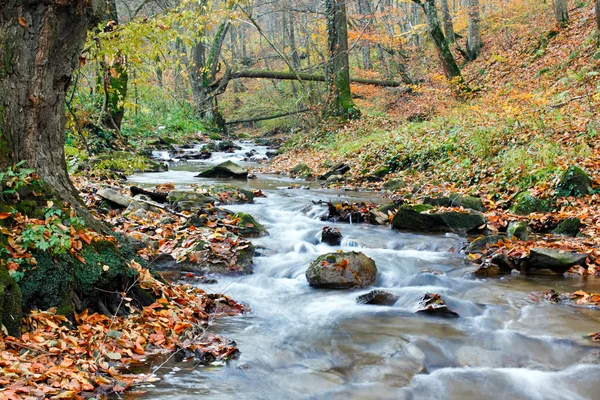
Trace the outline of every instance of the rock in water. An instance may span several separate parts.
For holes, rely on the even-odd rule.
[[[237,225],[239,230],[239,234],[244,237],[258,237],[265,236],[269,234],[266,228],[258,222],[255,219],[252,215],[242,212],[234,214],[234,218],[239,218]]]
[[[439,294],[431,293],[426,293],[421,299],[417,309],[416,313],[421,313],[438,316],[452,318],[458,318],[459,314],[449,308]]]
[[[406,230],[420,232],[471,232],[485,226],[486,221],[481,213],[474,211],[461,211],[439,212],[426,213],[434,208],[428,205],[421,204],[419,205],[405,205],[400,208],[394,217],[392,223],[393,228],[399,230]]]
[[[98,191],[97,194],[104,199],[110,201],[111,203],[123,208],[127,208],[132,200],[131,197],[123,195],[117,191],[109,188],[105,188]]]
[[[395,304],[399,297],[387,291],[377,290],[373,290],[368,293],[358,296],[356,300],[358,304],[381,305],[391,305]]]
[[[231,161],[226,161],[200,173],[197,177],[210,178],[226,178],[243,179],[247,179],[248,175],[248,170],[236,164]]]
[[[469,254],[470,253],[481,253],[485,252],[487,248],[503,243],[506,237],[499,235],[492,235],[480,237],[471,242],[467,248],[466,247],[465,253]]]
[[[339,289],[345,289],[357,287],[364,287],[375,283],[377,274],[377,269],[374,261],[362,253],[356,252],[336,252],[322,255],[311,263],[306,273],[306,277],[310,286],[318,288]]]
[[[584,266],[587,258],[587,254],[574,252],[563,251],[555,249],[543,248],[535,248],[530,251],[530,255],[524,261],[525,270],[528,271],[535,269],[539,270],[544,269],[548,269],[559,274],[563,274],[570,268],[577,265],[581,265]]]
[[[342,235],[339,229],[327,226],[322,229],[321,235],[321,242],[328,244],[332,246],[339,246],[341,243]]]

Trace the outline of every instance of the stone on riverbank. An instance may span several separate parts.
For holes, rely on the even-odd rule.
[[[518,215],[528,215],[535,212],[546,212],[550,210],[550,205],[548,201],[537,198],[533,196],[528,192],[522,192],[513,198],[510,209],[511,212]]]
[[[435,212],[427,213],[434,208],[429,205],[422,204],[418,205],[405,205],[400,208],[392,220],[392,228],[399,230],[406,230],[420,232],[457,232],[461,233],[477,231],[485,226],[486,221],[482,214],[476,211],[453,211]]]
[[[108,188],[105,188],[98,190],[97,195],[104,199],[108,201],[113,205],[117,206],[121,208],[127,208],[129,205],[132,199],[131,197],[124,195],[113,189]]]
[[[527,223],[523,221],[511,221],[507,228],[507,235],[510,239],[514,238],[518,240],[526,241],[529,236],[529,228]]]
[[[239,218],[238,225],[239,234],[243,237],[259,237],[269,235],[268,230],[251,215],[243,212],[239,212],[234,215],[234,218]]]
[[[535,270],[541,270],[548,269],[559,274],[563,274],[571,267],[579,265],[585,266],[585,262],[587,258],[587,254],[583,253],[571,252],[547,248],[536,248],[531,250],[529,256],[522,261],[526,272],[531,272]]]
[[[557,193],[561,196],[580,196],[590,194],[592,191],[592,182],[589,176],[578,166],[573,165],[569,167],[561,174],[560,179],[556,187]]]
[[[555,235],[572,236],[577,236],[579,230],[582,225],[580,218],[567,218],[559,223],[559,225],[551,232]]]
[[[374,261],[362,253],[356,252],[337,252],[321,255],[311,263],[306,273],[306,277],[310,286],[318,288],[337,289],[345,289],[357,287],[364,287],[375,283],[377,274],[377,269]]]
[[[200,173],[197,177],[208,178],[224,178],[243,179],[247,179],[248,175],[248,170],[238,165],[231,161],[226,161]]]
[[[485,212],[486,210],[482,200],[480,198],[469,196],[461,196],[458,194],[451,194],[447,197],[426,197],[423,201],[424,204],[441,207],[462,207],[466,209],[471,209],[476,211]]]
[[[469,244],[465,251],[467,254],[472,253],[481,253],[485,251],[489,247],[505,241],[506,237],[501,235],[491,235],[489,236],[483,236],[476,239]]]
[[[191,211],[195,209],[199,209],[205,207],[210,204],[212,207],[215,202],[214,198],[205,194],[195,192],[191,191],[171,191],[167,197],[169,204],[179,210],[184,211]]]

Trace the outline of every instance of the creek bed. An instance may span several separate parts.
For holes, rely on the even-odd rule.
[[[219,284],[202,286],[209,292],[222,292],[251,307],[252,312],[242,316],[219,319],[210,330],[236,341],[242,357],[223,366],[196,366],[193,361],[181,362],[169,361],[159,371],[160,381],[140,389],[139,397],[147,399],[300,399],[593,399],[600,393],[600,348],[584,336],[600,329],[600,311],[534,302],[527,297],[529,293],[552,289],[560,291],[600,291],[600,279],[509,276],[478,281],[464,275],[474,269],[465,263],[458,250],[465,240],[457,235],[420,235],[393,231],[388,227],[326,222],[319,220],[326,208],[310,203],[317,200],[382,201],[376,194],[319,189],[314,183],[311,190],[287,189],[290,184],[300,182],[281,176],[259,175],[255,181],[219,181],[195,178],[197,173],[213,163],[208,161],[175,165],[169,172],[135,175],[130,179],[137,184],[153,186],[159,183],[173,182],[182,189],[192,184],[232,183],[248,189],[261,189],[267,197],[256,199],[254,204],[225,206],[230,210],[250,213],[269,230],[270,236],[252,240],[259,249],[254,265],[254,275],[238,277],[218,277]],[[379,272],[376,286],[366,289],[340,291],[309,288],[304,275],[309,263],[319,255],[336,250],[361,251],[375,260]],[[445,319],[413,314],[420,298],[426,292],[438,292],[461,317],[457,319]],[[394,306],[358,305],[355,297],[376,288],[391,292],[400,297]],[[335,226],[344,236],[341,246],[333,247],[318,242],[323,226]],[[240,162],[234,153],[229,159]]]

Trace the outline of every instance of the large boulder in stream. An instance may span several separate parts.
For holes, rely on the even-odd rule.
[[[434,208],[429,205],[422,204],[418,205],[402,205],[392,220],[392,228],[399,230],[404,230],[420,232],[456,232],[460,233],[473,232],[486,226],[486,221],[482,214],[476,211],[454,211],[432,212]]]
[[[546,248],[535,248],[530,251],[529,256],[523,260],[523,265],[525,272],[530,273],[539,270],[551,270],[551,271],[559,274],[563,274],[568,271],[571,267],[579,265],[584,266],[587,258],[587,253],[570,252],[556,249]]]
[[[247,179],[248,175],[248,170],[238,165],[231,161],[226,161],[200,173],[197,177],[208,178],[224,178],[243,179]]]
[[[310,286],[318,288],[337,289],[359,288],[374,284],[377,276],[377,269],[374,261],[362,253],[356,252],[337,252],[321,255],[311,263],[306,273],[306,277]]]

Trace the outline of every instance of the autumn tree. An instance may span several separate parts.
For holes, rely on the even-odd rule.
[[[565,27],[568,25],[569,21],[568,11],[567,0],[555,0],[555,15],[558,23],[561,27]]]
[[[448,0],[440,0],[440,5],[444,23],[444,32],[448,43],[454,43],[456,39],[455,38],[455,34],[453,24],[453,20],[452,15],[449,8]]]
[[[328,56],[326,72],[328,91],[327,106],[327,115],[345,118],[353,117],[357,115],[358,111],[352,99],[350,87],[350,78],[348,56],[348,41],[346,11],[346,4],[345,0],[325,0],[325,4],[327,23],[328,45]]]
[[[448,79],[454,82],[463,89],[467,88],[463,77],[449,46],[446,38],[441,28],[437,9],[435,4],[435,0],[411,0],[421,7],[425,14],[430,35],[434,43],[445,74]]]
[[[470,60],[474,60],[480,55],[482,44],[481,38],[480,17],[480,9],[479,0],[468,0],[468,26],[467,49],[467,55]]]
[[[9,0],[3,2],[0,11],[0,167],[4,169],[8,166],[22,161],[35,170],[53,190],[56,198],[74,205],[90,225],[95,222],[81,201],[67,174],[64,152],[65,136],[65,98],[89,28],[101,20],[105,11],[103,0],[59,0],[29,1]]]

